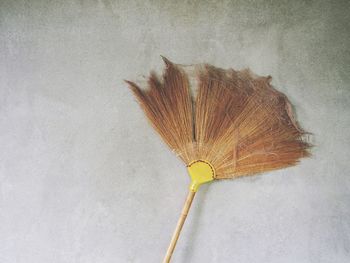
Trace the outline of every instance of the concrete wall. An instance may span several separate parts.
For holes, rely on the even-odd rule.
[[[189,180],[184,166],[166,147],[148,124],[122,79],[140,79],[152,69],[161,70],[163,66],[159,55],[164,55],[177,63],[188,64],[206,62],[225,68],[232,67],[238,69],[249,67],[259,75],[272,75],[274,86],[288,95],[295,107],[299,122],[307,130],[313,132],[313,157],[303,161],[299,166],[255,177],[219,182],[203,187],[196,198],[172,262],[291,262],[350,262],[350,148],[349,3],[337,1],[197,1],[189,3],[174,1],[0,1],[0,263],[121,262],[161,262],[185,198]]]

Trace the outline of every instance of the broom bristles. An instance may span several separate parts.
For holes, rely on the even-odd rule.
[[[212,164],[216,172],[216,179],[231,178],[239,176],[256,174],[295,165],[301,157],[309,156],[308,148],[311,146],[302,138],[305,132],[301,130],[294,118],[290,103],[285,95],[277,91],[270,85],[271,77],[257,77],[248,70],[239,71],[221,69],[208,65],[197,66],[198,91],[195,99],[191,95],[188,76],[182,68],[163,58],[166,66],[162,81],[153,73],[149,76],[148,89],[143,90],[134,83],[127,81],[149,121],[165,142],[187,165],[195,160],[206,160]]]

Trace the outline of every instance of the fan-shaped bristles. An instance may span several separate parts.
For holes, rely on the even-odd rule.
[[[194,160],[205,160],[212,164],[216,172],[216,179],[230,178],[238,176],[255,174],[294,165],[300,158],[308,155],[309,144],[303,140],[303,132],[298,126],[293,117],[290,104],[285,95],[275,90],[270,84],[271,77],[256,77],[248,70],[239,71],[219,69],[209,65],[202,65],[197,67],[198,89],[196,99],[192,99],[187,75],[182,68],[165,59],[166,69],[161,82],[153,72],[148,81],[149,89],[145,90],[140,89],[135,83],[128,82],[146,115],[154,127],[168,145],[187,165]]]

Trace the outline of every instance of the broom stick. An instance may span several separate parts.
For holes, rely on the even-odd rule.
[[[190,208],[196,192],[191,189],[190,190],[188,194],[184,205],[179,219],[172,237],[170,244],[166,253],[166,255],[163,261],[163,263],[169,263],[175,248],[177,242],[181,231],[188,214]]]

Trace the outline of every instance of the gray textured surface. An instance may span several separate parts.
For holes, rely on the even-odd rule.
[[[296,167],[255,177],[214,183],[203,188],[197,196],[175,253],[173,262],[293,262],[350,262],[350,118],[349,3],[336,1],[317,1],[215,2],[177,3],[173,1],[86,1],[1,1],[0,7],[0,262],[8,263],[115,262],[161,262],[186,195],[188,180],[184,166],[162,143],[148,124],[122,79],[139,79],[151,69],[161,70],[162,65],[159,55],[164,55],[176,62],[185,64],[208,62],[224,68],[231,67],[238,69],[248,66],[259,75],[272,75],[274,86],[287,94],[296,108],[299,121],[305,129],[313,132],[314,156]]]

